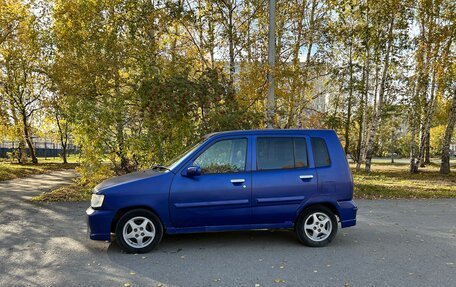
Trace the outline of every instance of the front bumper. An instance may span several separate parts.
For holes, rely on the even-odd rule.
[[[87,218],[87,231],[90,239],[95,240],[106,241],[110,241],[111,237],[111,227],[112,221],[114,217],[114,212],[109,210],[96,210],[90,207],[86,210]]]
[[[356,217],[358,208],[352,199],[349,201],[338,201],[338,209],[342,228],[350,227],[356,225]]]

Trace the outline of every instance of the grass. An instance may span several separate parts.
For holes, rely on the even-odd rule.
[[[92,192],[92,188],[82,186],[78,183],[72,183],[74,184],[67,185],[56,189],[49,192],[45,192],[39,195],[32,198],[33,201],[50,202],[59,202],[82,201],[86,201],[90,200]]]
[[[30,163],[20,164],[11,163],[6,161],[0,161],[0,181],[8,180],[18,178],[31,176],[32,175],[41,174],[57,170],[68,169],[74,169],[77,165],[75,156],[69,159],[69,163],[63,164],[59,158],[54,159],[49,157],[46,161],[43,157],[38,159],[39,163],[35,164]]]
[[[432,164],[423,168],[416,174],[410,174],[408,170],[408,164],[402,163],[391,164],[389,163],[373,163],[371,174],[363,171],[355,172],[355,165],[351,164],[355,185],[354,194],[355,198],[373,199],[388,199],[405,198],[409,199],[426,198],[456,198],[456,173],[453,166],[452,171],[449,175],[443,175],[439,173],[439,166],[436,164]]]

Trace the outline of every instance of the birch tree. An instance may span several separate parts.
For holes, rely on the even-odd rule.
[[[449,113],[448,123],[446,127],[442,145],[440,173],[445,174],[450,174],[450,145],[452,137],[456,123],[456,90],[453,88],[453,96],[451,101],[452,103],[450,108]]]
[[[14,1],[2,1],[2,21],[5,21],[4,16],[10,16],[1,32],[0,53],[0,99],[3,106],[7,107],[7,111],[10,119],[10,123],[16,131],[17,138],[19,142],[19,155],[18,159],[21,163],[24,157],[26,144],[33,163],[38,163],[33,142],[33,132],[32,120],[35,114],[41,107],[40,100],[44,95],[44,87],[45,77],[42,72],[43,63],[41,45],[39,37],[39,28],[36,16],[32,13],[30,5]]]

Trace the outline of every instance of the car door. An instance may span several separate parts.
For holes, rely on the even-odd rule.
[[[184,172],[176,175],[171,186],[170,195],[170,212],[174,227],[218,226],[225,225],[241,225],[251,223],[251,184],[250,159],[249,137],[244,137],[222,138],[211,143],[202,151],[196,154],[189,163],[185,165]],[[201,175],[186,177],[185,170],[190,166],[199,166],[201,170]]]
[[[295,219],[298,209],[303,201],[317,191],[317,174],[313,164],[312,157],[309,152],[310,141],[307,136],[258,136],[254,138],[255,142],[255,153],[252,170],[252,193],[253,223],[258,224],[291,223]]]

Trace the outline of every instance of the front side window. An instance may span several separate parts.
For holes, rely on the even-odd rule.
[[[257,170],[265,170],[284,169],[308,167],[307,151],[305,138],[287,138],[283,137],[271,138],[264,137],[257,139]]]
[[[218,141],[205,150],[192,164],[201,167],[202,174],[225,173],[229,173],[245,171],[247,147],[247,139],[244,138],[240,139],[230,139]]]

